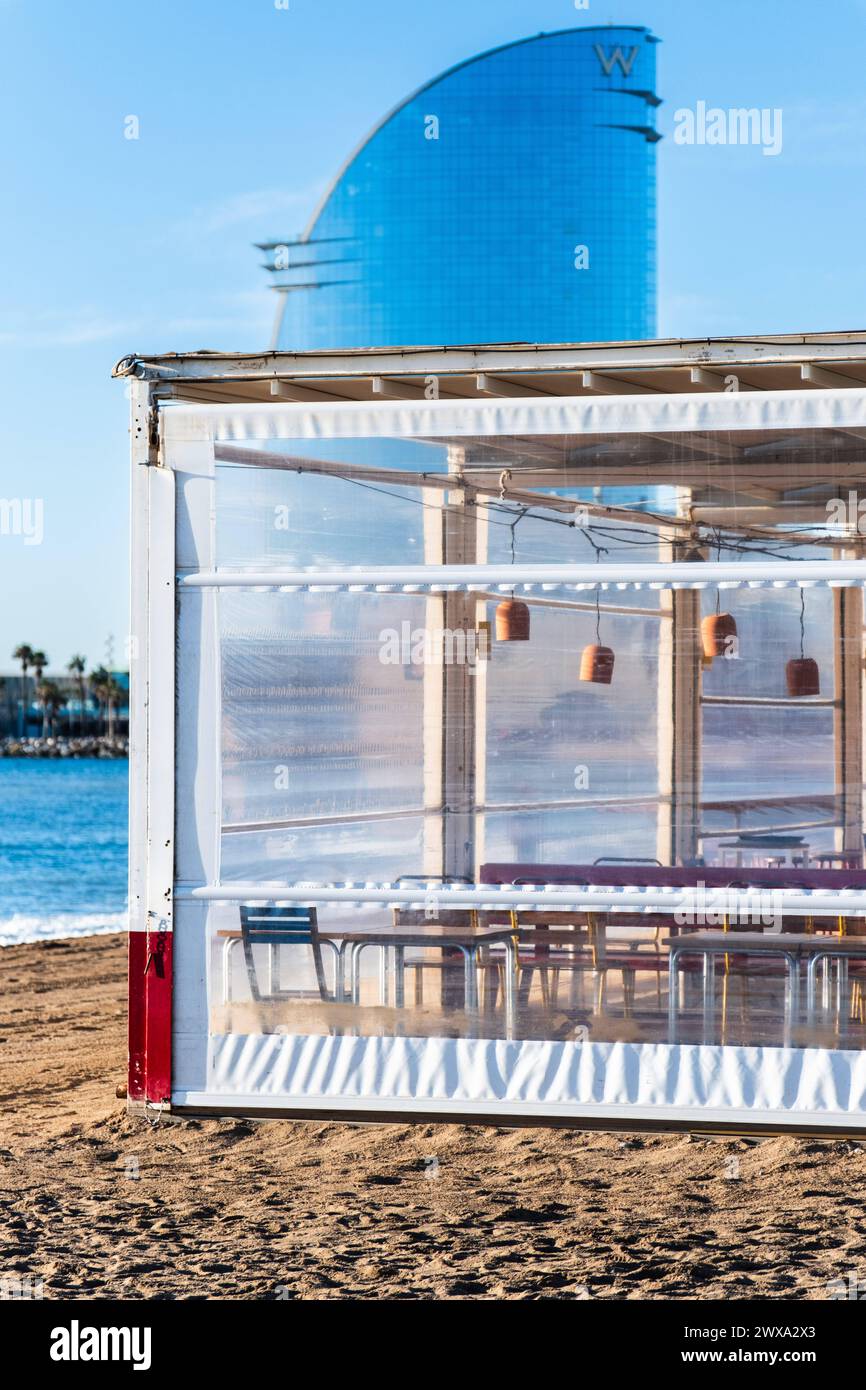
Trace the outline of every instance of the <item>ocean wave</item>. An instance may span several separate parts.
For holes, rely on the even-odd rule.
[[[0,918],[0,946],[32,943],[47,940],[81,937],[96,934],[123,933],[127,928],[127,917],[125,912],[105,912],[101,913],[59,913],[44,915],[17,913],[5,918]]]

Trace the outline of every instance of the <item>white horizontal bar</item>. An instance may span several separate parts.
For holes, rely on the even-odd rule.
[[[831,697],[814,697],[802,698],[782,696],[775,697],[720,695],[702,695],[701,704],[705,706],[720,706],[756,708],[765,707],[798,708],[832,708],[841,707],[841,702]]]
[[[657,888],[553,885],[517,887],[510,885],[455,886],[432,883],[428,891],[422,886],[363,885],[330,886],[240,882],[227,886],[202,885],[177,893],[177,898],[232,903],[271,902],[316,905],[323,903],[394,906],[465,908],[494,912],[513,908],[566,910],[731,913],[736,910],[767,911],[777,910],[796,915],[866,915],[866,890],[811,891],[770,887],[734,888]]]
[[[504,593],[522,585],[580,586],[587,589],[640,587],[646,584],[655,590],[676,587],[699,588],[714,584],[750,587],[827,584],[866,584],[866,561],[794,560],[739,563],[698,562],[670,564],[572,565],[383,566],[353,569],[349,568],[252,571],[199,571],[182,574],[178,581],[183,588],[277,588],[309,589],[325,587],[356,590],[383,585],[426,587],[500,585]]]
[[[343,1113],[353,1116],[366,1113],[378,1115],[386,1113],[397,1116],[442,1114],[482,1118],[527,1117],[576,1121],[584,1119],[597,1126],[604,1121],[636,1128],[640,1124],[665,1122],[700,1129],[720,1125],[733,1126],[750,1133],[766,1129],[771,1136],[780,1130],[813,1129],[820,1135],[840,1129],[856,1134],[866,1129],[866,1115],[858,1111],[827,1110],[815,1111],[789,1109],[759,1110],[746,1106],[712,1107],[696,1104],[679,1106],[620,1104],[528,1102],[524,1100],[494,1101],[387,1098],[311,1094],[285,1095],[281,1093],[177,1090],[172,1092],[172,1110],[211,1111],[217,1116],[238,1112],[272,1112],[279,1116]],[[675,1047],[677,1054],[686,1051],[684,1047]]]
[[[305,828],[335,825],[378,822],[441,815],[444,809],[440,806],[412,807],[391,810],[325,814],[321,815],[245,822],[222,823],[222,834],[258,833],[293,828]]]

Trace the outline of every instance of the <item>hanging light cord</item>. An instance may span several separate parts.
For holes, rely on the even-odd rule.
[[[600,626],[600,619],[601,615],[600,608],[600,589],[596,587],[596,633],[597,645],[601,647]]]
[[[516,529],[521,520],[527,515],[528,508],[524,508],[516,517],[510,527],[510,557],[512,566],[516,563]],[[512,588],[512,600],[514,597],[514,588]]]
[[[800,659],[804,659],[805,623],[805,591],[801,588],[800,593],[801,601],[800,624]]]
[[[579,529],[597,552],[608,554],[610,549],[596,544],[589,532],[593,532],[622,546],[651,549],[658,548],[657,527],[641,526],[637,520],[634,524],[620,523],[615,530],[613,523],[580,526],[573,520],[558,516],[543,516],[526,506],[519,519],[530,514],[534,520],[547,524]],[[725,547],[731,551],[749,558],[759,555],[774,559],[795,559],[792,555],[783,553],[782,547],[820,545],[826,543],[811,536],[801,537],[794,533],[781,533],[776,536],[768,532],[760,535],[737,535],[725,533]],[[407,496],[392,489],[352,477],[341,477],[340,481],[365,490],[387,496],[399,501],[441,514],[441,504],[425,502],[421,499]],[[500,500],[476,501],[477,508],[492,513],[514,514],[506,502]],[[219,463],[222,470],[249,470],[249,464]],[[498,521],[491,515],[490,525],[511,526],[509,521]],[[423,487],[426,475],[418,473],[418,486]]]

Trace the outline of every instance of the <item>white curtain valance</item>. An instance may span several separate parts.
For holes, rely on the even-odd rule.
[[[634,396],[533,398],[525,400],[474,400],[456,404],[453,400],[372,402],[366,403],[173,405],[162,411],[161,424],[165,442],[232,441],[382,437],[441,437],[511,436],[733,431],[866,428],[866,389],[846,389]]]

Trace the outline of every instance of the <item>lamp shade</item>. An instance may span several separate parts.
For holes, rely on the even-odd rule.
[[[583,650],[579,677],[581,681],[609,685],[612,680],[615,658],[613,650],[604,646],[593,644]]]
[[[801,657],[787,661],[786,669],[786,680],[788,695],[795,698],[801,698],[816,696],[820,693],[819,670],[817,662],[813,658]]]
[[[717,613],[704,618],[701,624],[701,632],[703,655],[709,659],[725,655],[728,650],[729,641],[737,636],[737,626],[734,617],[729,613]]]
[[[511,641],[528,641],[530,636],[530,609],[525,603],[512,599],[504,601],[497,606],[495,615],[496,623],[496,637],[498,641],[506,642]]]

